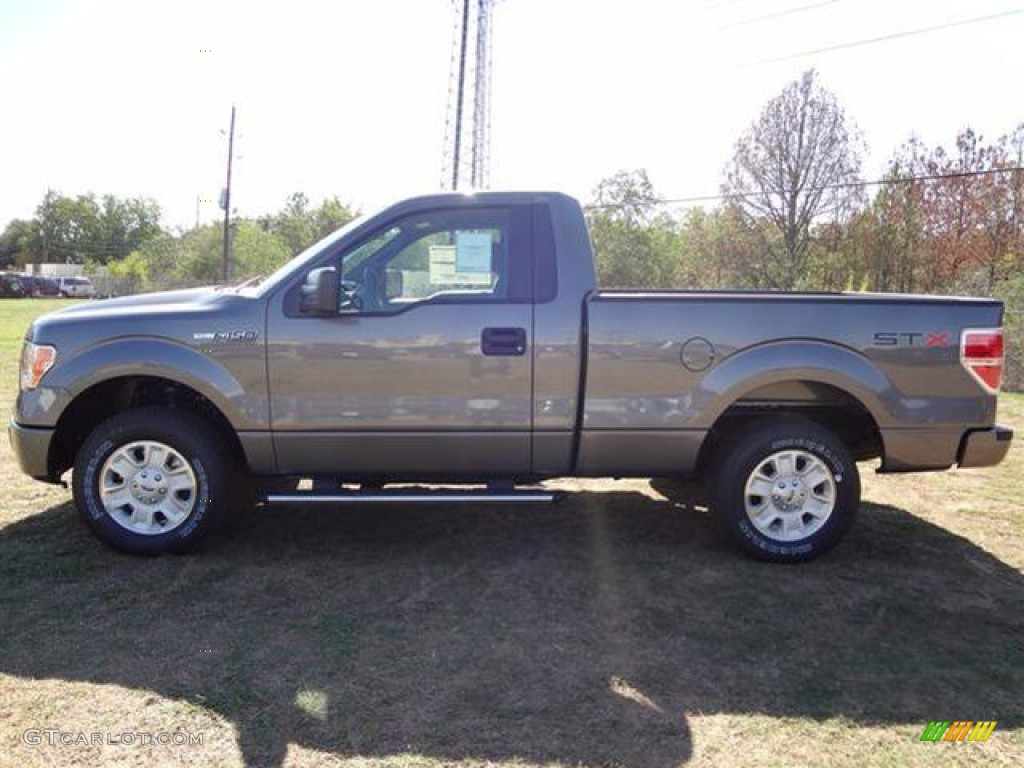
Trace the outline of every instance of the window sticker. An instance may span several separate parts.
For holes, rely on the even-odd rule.
[[[456,264],[456,247],[447,245],[430,245],[429,250],[429,280],[432,285],[451,284],[455,282]]]
[[[431,245],[429,249],[429,277],[431,285],[460,286],[490,286],[492,282],[491,246],[492,238],[490,232],[458,231],[455,235],[455,245]]]
[[[485,273],[489,279],[491,271],[492,243],[491,233],[486,231],[458,231],[456,235],[456,272],[463,274],[474,274]]]

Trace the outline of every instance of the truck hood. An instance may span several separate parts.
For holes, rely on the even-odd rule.
[[[128,335],[150,335],[176,337],[184,333],[190,336],[193,323],[203,324],[202,330],[218,316],[249,316],[249,311],[258,301],[250,295],[241,295],[231,291],[206,287],[84,302],[41,316],[29,328],[26,338],[41,343],[87,344],[97,340]]]
[[[129,313],[135,311],[146,314],[147,308],[174,305],[184,309],[193,306],[200,305],[204,306],[224,295],[211,286],[206,287],[150,293],[81,303],[58,310],[46,317],[76,316],[80,318],[92,315],[103,315]]]

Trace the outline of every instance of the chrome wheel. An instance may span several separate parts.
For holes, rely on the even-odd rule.
[[[188,518],[197,501],[197,480],[190,465],[179,452],[164,443],[153,441],[135,441],[119,447],[104,462],[98,478],[99,498],[109,517],[122,527],[134,533],[145,535],[158,535],[174,530]]]
[[[747,517],[759,532],[770,539],[786,542],[803,540],[813,535],[827,522],[835,509],[837,497],[836,480],[828,466],[817,456],[804,450],[787,450],[774,453],[758,463],[748,477],[744,491],[744,505]]]

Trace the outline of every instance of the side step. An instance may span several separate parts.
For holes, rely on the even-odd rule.
[[[263,496],[263,500],[270,504],[444,504],[473,503],[548,503],[560,501],[565,492],[536,490],[478,491],[441,490],[412,490],[396,489],[392,490],[349,491],[341,490],[325,492],[317,491],[301,491],[270,493]]]

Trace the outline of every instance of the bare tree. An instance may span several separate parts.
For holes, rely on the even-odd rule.
[[[749,220],[768,219],[781,238],[766,238],[762,245],[770,255],[772,268],[763,277],[768,284],[780,289],[793,289],[805,272],[814,222],[848,213],[848,208],[859,198],[860,190],[854,185],[859,177],[863,144],[860,134],[834,96],[817,82],[815,70],[809,70],[768,103],[759,118],[736,143],[733,158],[726,169],[723,193],[739,204]]]

